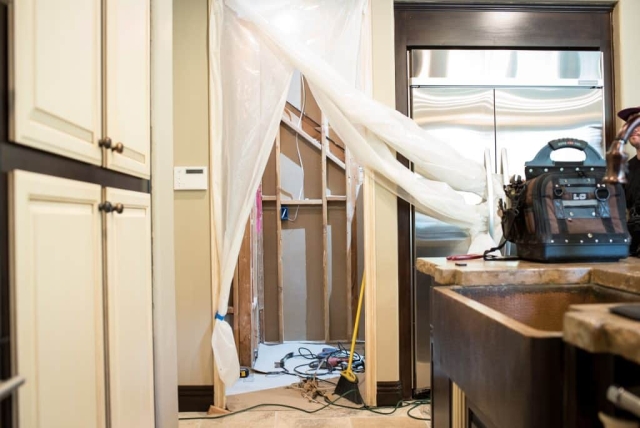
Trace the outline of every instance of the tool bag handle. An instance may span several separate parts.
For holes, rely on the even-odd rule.
[[[532,161],[525,162],[525,174],[527,179],[532,178],[544,172],[544,167],[548,170],[558,170],[562,167],[568,167],[603,168],[606,166],[606,162],[602,156],[590,145],[585,141],[573,138],[563,138],[549,141],[536,155]],[[583,151],[586,156],[586,160],[579,162],[574,161],[568,162],[555,161],[551,159],[551,153],[562,148],[571,148]],[[533,171],[528,170],[533,169]]]

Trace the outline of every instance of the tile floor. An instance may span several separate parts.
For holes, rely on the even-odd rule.
[[[307,414],[303,412],[291,410],[254,410],[225,417],[220,419],[196,420],[181,419],[179,428],[203,428],[218,427],[241,428],[322,428],[326,427],[345,428],[423,428],[431,426],[429,421],[421,421],[410,418],[406,413],[412,406],[408,406],[402,409],[398,409],[393,415],[380,415],[367,411],[347,409],[334,407],[325,409],[313,414]],[[429,419],[429,405],[421,405],[410,412],[414,416]],[[180,418],[189,418],[207,416],[203,413],[180,413]],[[382,409],[381,411],[387,412],[393,409]]]

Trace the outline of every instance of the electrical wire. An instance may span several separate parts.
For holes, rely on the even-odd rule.
[[[178,418],[181,420],[205,420],[210,419],[215,420],[228,417],[263,407],[278,407],[293,410],[297,410],[309,414],[313,414],[332,406],[354,410],[367,411],[381,415],[392,415],[399,409],[411,406],[407,413],[410,418],[425,421],[430,421],[430,418],[420,418],[410,414],[411,411],[422,405],[429,404],[430,400],[408,401],[401,400],[393,407],[378,406],[372,407],[365,405],[358,407],[337,404],[337,401],[352,392],[348,391],[331,401],[325,396],[325,405],[315,410],[308,410],[284,404],[276,404],[266,403],[253,406],[230,413],[216,416]],[[391,411],[385,412],[379,410],[382,409],[392,409]]]

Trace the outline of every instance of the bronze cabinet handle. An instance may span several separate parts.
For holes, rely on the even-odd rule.
[[[112,151],[119,153],[123,153],[124,147],[123,143],[119,142],[112,147],[111,148]]]
[[[113,204],[108,201],[105,202],[100,204],[99,205],[98,207],[100,211],[104,211],[106,213],[117,212],[115,213],[121,214],[124,210],[124,204],[120,203]]]
[[[109,213],[113,211],[113,205],[109,202],[107,201],[103,203],[100,203],[98,207],[100,211],[105,211],[103,212]]]
[[[107,137],[101,138],[98,142],[99,147],[103,147],[107,149],[111,148],[112,142],[111,138]]]
[[[116,213],[120,214],[124,211],[124,207],[122,203],[116,203],[113,208],[113,209]]]

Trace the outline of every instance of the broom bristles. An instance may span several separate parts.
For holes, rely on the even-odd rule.
[[[334,394],[335,394],[352,402],[359,405],[363,404],[364,402],[360,393],[358,385],[358,381],[357,376],[355,381],[352,381],[343,375],[341,375],[337,384]]]

